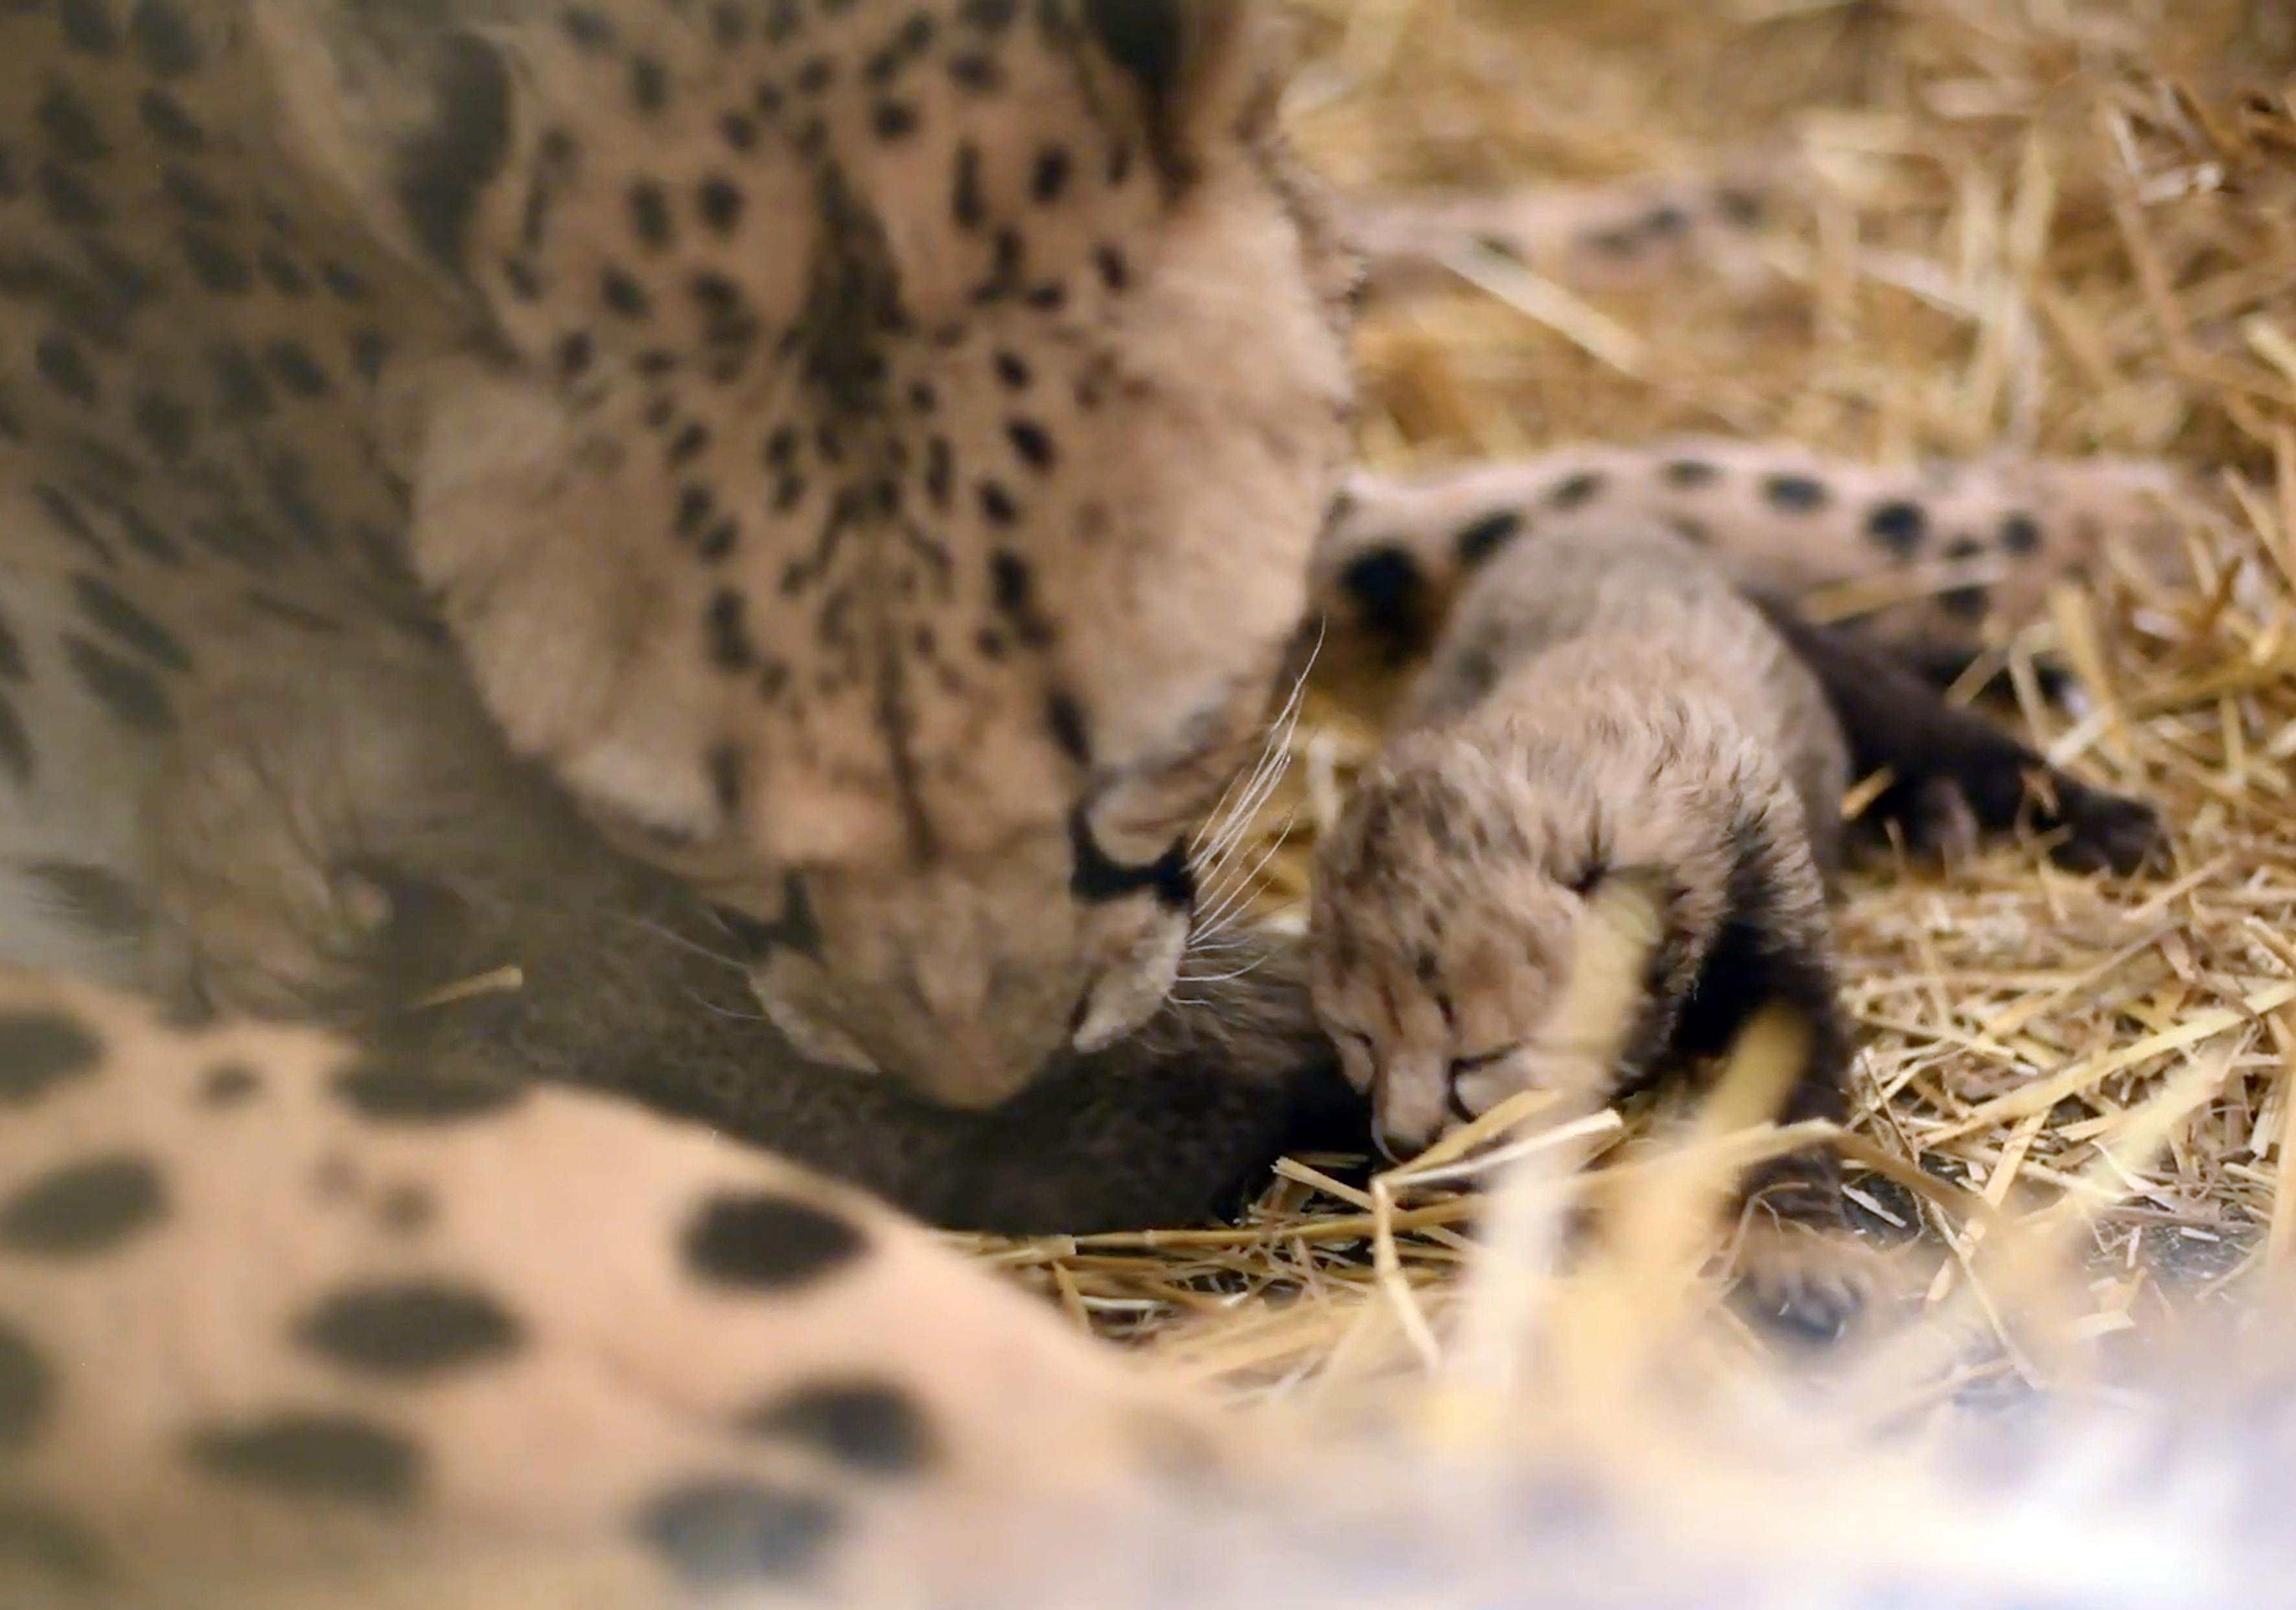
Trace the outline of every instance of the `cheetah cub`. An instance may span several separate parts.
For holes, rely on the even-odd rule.
[[[1309,925],[1314,998],[1355,1086],[1371,1096],[1381,1149],[1402,1159],[1529,1088],[1559,1092],[1553,1121],[1566,1121],[1723,1049],[1763,1006],[1785,1006],[1810,1028],[1809,1052],[1779,1121],[1845,1120],[1851,1039],[1837,1001],[1827,885],[1838,867],[1849,748],[1819,682],[1771,625],[1684,538],[1657,523],[1612,521],[1551,527],[1495,561],[1461,599],[1383,753],[1366,770],[1317,853]],[[1874,1263],[1847,1236],[1835,1159],[1815,1149],[1760,1164],[1748,1179],[1739,1272],[1754,1303],[1795,1329],[1836,1335],[1873,1294]],[[1648,957],[1627,1023],[1592,1022],[1573,998],[1574,973],[1620,949]],[[1587,1052],[1615,1043],[1616,1059]]]

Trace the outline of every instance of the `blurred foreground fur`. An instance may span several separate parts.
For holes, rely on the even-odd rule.
[[[2070,1213],[1994,1238],[1979,1263],[1987,1302],[1969,1294],[1812,1383],[1759,1363],[1710,1319],[1710,1288],[1693,1277],[1710,1242],[1707,1212],[1736,1167],[1791,1140],[1759,1121],[1800,1066],[1807,1026],[1779,1011],[1757,1018],[1681,1141],[1640,1161],[1587,1256],[1564,1275],[1543,1267],[1579,1195],[1570,1144],[1521,1145],[1494,1188],[1484,1253],[1450,1318],[1447,1358],[1424,1379],[1382,1369],[1360,1382],[1347,1417],[1282,1414],[1239,1423],[1242,1457],[1219,1477],[1064,1507],[1009,1560],[907,1560],[903,1589],[870,1606],[1022,1610],[1299,1604],[1375,1610],[1628,1605],[1669,1610],[1746,1606],[2150,1607],[2290,1602],[2296,1548],[2279,1496],[2296,1461],[2296,1349],[2277,1308],[2161,1346],[2115,1382],[2096,1379],[2065,1338],[2054,1260],[2079,1223]],[[263,1582],[184,1582],[132,1602],[136,1610],[541,1610],[824,1603],[791,1596],[676,1590],[605,1545],[405,1557],[385,1568]],[[2055,1390],[1988,1413],[1948,1403],[1953,1368],[1983,1331],[2013,1313],[2013,1348]],[[2136,1165],[2210,1087],[2191,1078],[2133,1121],[2120,1156]],[[998,1583],[993,1602],[945,1586],[964,1576]]]

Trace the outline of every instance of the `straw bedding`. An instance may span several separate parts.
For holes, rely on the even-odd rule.
[[[1769,220],[1748,260],[1693,263],[1646,294],[1581,296],[1499,275],[1374,316],[1361,334],[1366,457],[1389,467],[1692,431],[1788,439],[1861,460],[2019,451],[2164,458],[2189,478],[2185,565],[2166,579],[2127,565],[2057,599],[2049,617],[2001,646],[2029,732],[2057,762],[2160,804],[2176,836],[2173,870],[2128,883],[2064,876],[2029,848],[2001,848],[1938,875],[1884,865],[1859,874],[1841,921],[1851,1007],[1864,1031],[1857,1132],[1875,1151],[2018,1217],[2075,1223],[2090,1266],[2075,1336],[2146,1332],[2292,1251],[2296,1199],[2280,1191],[2296,1048],[2296,24],[2267,0],[1316,0],[1302,5],[1315,56],[1290,111],[1310,158],[1343,186],[1525,186],[1740,168],[1771,180]],[[1472,1198],[1332,1175],[1303,1159],[1234,1230],[971,1245],[1055,1294],[1078,1319],[1183,1375],[1245,1391],[1339,1379],[1354,1361],[1431,1348],[1421,1318],[1459,1284]],[[1286,778],[1262,814],[1254,897],[1269,921],[1297,921],[1314,829],[1375,734],[1362,704],[1323,691],[1299,727]],[[1968,1204],[1853,1169],[1853,1193],[1898,1255],[1914,1310],[1988,1277]],[[2072,664],[2086,682],[2084,708],[2046,705],[2031,674],[2036,654]],[[1977,1373],[2038,1368],[2007,1336]]]

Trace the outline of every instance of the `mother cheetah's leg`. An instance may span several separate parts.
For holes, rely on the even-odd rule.
[[[741,924],[726,924],[682,884],[609,847],[539,773],[511,760],[449,655],[412,639],[336,636],[322,669],[256,626],[189,697],[145,819],[161,990],[182,1003],[340,1023],[439,1070],[478,1081],[538,1078],[605,1088],[717,1127],[856,1182],[937,1223],[1013,1232],[1078,1232],[1193,1221],[1231,1204],[1287,1146],[1350,1140],[1359,1108],[1337,1079],[1291,951],[1277,939],[1193,1005],[1170,1004],[1140,1032],[1093,1056],[1063,1056],[1017,1098],[988,1113],[967,1113],[919,1101],[893,1082],[810,1064],[763,1017],[750,991]]]
[[[54,1588],[103,1589],[102,1604],[232,1605],[195,1589],[212,1572],[336,1567],[433,1549],[621,1545],[653,1585],[621,1603],[670,1604],[681,1587],[896,1590],[925,1557],[988,1594],[1030,1530],[1070,1511],[1217,1474],[1231,1459],[1226,1438],[1200,1411],[1155,1390],[1046,1313],[852,1193],[689,1128],[581,1093],[485,1088],[362,1060],[320,1034],[243,1024],[187,1032],[116,994],[0,972],[0,1440],[9,1458],[0,1502],[0,1601],[51,1605]]]

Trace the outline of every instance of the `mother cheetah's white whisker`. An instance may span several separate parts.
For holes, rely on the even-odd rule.
[[[718,950],[680,933],[654,919],[625,916],[618,913],[613,915],[617,920],[688,953],[724,966],[734,972],[746,973],[749,966],[738,957]]]
[[[1182,974],[1182,982],[1193,984],[1218,985],[1232,982],[1250,975],[1264,965],[1266,958],[1264,955],[1228,973],[1214,974]]]
[[[1267,848],[1242,875],[1227,879],[1214,889],[1214,903],[1198,917],[1199,931],[1205,939],[1215,938],[1234,925],[1247,909],[1253,883],[1282,848],[1297,811],[1288,813],[1276,832],[1269,835]]]
[[[1324,642],[1324,627],[1319,623],[1316,639],[1264,740],[1261,754],[1253,766],[1228,786],[1192,842],[1191,850],[1210,874],[1214,872],[1246,833],[1291,765],[1292,743],[1304,706],[1309,678]]]
[[[690,1002],[711,1014],[728,1021],[761,1023],[768,1021],[762,1012],[744,1012],[710,1001],[690,990],[684,992]]]

